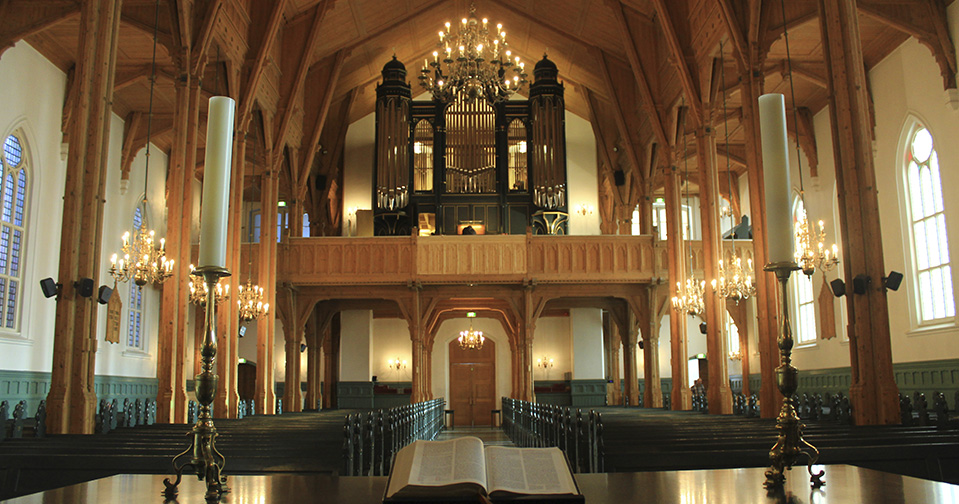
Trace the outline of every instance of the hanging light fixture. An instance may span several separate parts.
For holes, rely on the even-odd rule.
[[[802,155],[800,151],[798,138],[799,132],[798,126],[799,122],[792,71],[789,45],[788,32],[784,28],[784,37],[786,53],[786,66],[789,80],[792,106],[797,137],[796,147],[800,189],[800,203],[802,207],[800,215],[795,224],[795,260],[806,276],[811,276],[818,269],[824,272],[833,270],[839,264],[838,253],[838,247],[835,243],[830,247],[826,247],[825,242],[826,238],[823,220],[818,220],[818,232],[809,224],[804,197],[804,183],[802,167]]]
[[[190,292],[189,297],[190,302],[198,306],[205,307],[207,298],[208,288],[205,282],[201,279],[197,281],[192,280],[188,283]],[[218,281],[214,290],[214,298],[217,305],[221,300],[229,298],[229,290],[230,286],[228,283],[223,284]],[[195,266],[190,263],[190,273],[191,277],[198,275],[194,272]]]
[[[252,249],[251,247],[248,264],[249,273],[246,285],[238,285],[237,300],[239,308],[239,318],[241,323],[255,320],[269,312],[269,303],[263,303],[264,293],[264,288],[252,283]],[[256,138],[254,138],[253,145],[253,168],[255,173],[256,155]],[[263,221],[260,225],[267,225]]]
[[[672,304],[675,309],[685,312],[692,316],[697,316],[702,314],[705,310],[704,298],[705,288],[705,280],[697,281],[692,272],[692,261],[693,257],[691,244],[688,239],[683,238],[687,243],[689,247],[689,276],[683,281],[677,279],[677,296],[672,297]],[[686,190],[685,197],[687,208],[689,204],[688,153],[687,151],[685,115],[684,113],[683,130],[684,156],[684,174],[686,182]],[[683,107],[685,107],[685,101],[683,97]]]
[[[115,252],[111,257],[111,265],[109,272],[116,282],[125,282],[132,279],[137,286],[143,286],[149,283],[160,284],[172,275],[175,260],[167,258],[165,251],[165,240],[161,238],[157,244],[155,240],[155,231],[147,229],[145,220],[141,220],[142,224],[139,228],[133,230],[132,239],[129,230],[122,235],[122,258]],[[156,78],[156,58],[159,11],[157,10],[154,28],[152,70],[150,81],[150,96],[148,114],[145,156],[144,198],[142,204],[145,212],[147,204],[147,190],[149,178],[149,166],[153,111],[154,90]]]
[[[485,342],[485,338],[482,331],[473,330],[472,323],[472,319],[476,317],[475,312],[468,312],[467,315],[470,321],[470,325],[468,330],[462,331],[457,339],[462,349],[471,350],[480,350]]]
[[[727,265],[722,258],[718,261],[718,278],[711,281],[712,288],[716,294],[724,298],[736,301],[744,300],[756,294],[756,289],[753,279],[753,265],[751,259],[747,259],[745,269],[741,258],[736,248],[736,234],[735,229],[731,232],[732,246],[731,261]],[[727,154],[729,151],[729,133],[726,106],[725,79],[725,65],[721,63],[721,75],[724,120],[725,132],[725,145]],[[726,156],[727,186],[732,192],[732,183],[731,164],[728,155]],[[730,205],[728,209],[724,208],[723,215],[731,217],[736,216]],[[724,54],[723,42],[720,42],[720,55]],[[724,256],[724,249],[720,246],[720,254]]]
[[[436,50],[432,54],[432,61],[425,60],[419,79],[421,86],[432,94],[435,100],[445,103],[460,98],[471,102],[481,97],[493,104],[507,100],[527,83],[527,75],[524,70],[525,64],[509,49],[502,24],[497,24],[495,30],[491,30],[488,19],[477,20],[475,13],[475,6],[471,5],[469,16],[455,26],[446,21],[445,29],[440,31]]]

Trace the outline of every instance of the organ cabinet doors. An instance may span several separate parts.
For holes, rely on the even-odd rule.
[[[417,227],[420,234],[461,234],[464,229],[481,234],[524,234],[529,225],[535,234],[565,234],[567,218],[564,86],[559,81],[556,66],[545,57],[534,68],[534,81],[529,88],[529,100],[511,100],[494,105],[481,98],[454,97],[450,102],[413,101],[404,65],[394,58],[382,70],[383,82],[377,87],[375,156],[373,194],[375,235],[407,236]]]

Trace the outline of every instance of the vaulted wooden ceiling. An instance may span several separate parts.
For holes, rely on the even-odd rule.
[[[163,149],[171,148],[176,82],[185,74],[202,75],[202,87],[209,95],[229,93],[254,120],[246,130],[254,132],[261,147],[257,157],[257,171],[272,166],[282,170],[281,192],[288,197],[315,191],[309,181],[322,174],[327,193],[337,185],[346,125],[372,112],[381,69],[394,53],[407,67],[416,94],[416,73],[434,48],[444,23],[465,17],[473,3],[478,16],[503,23],[512,49],[531,66],[547,52],[566,84],[567,110],[591,121],[597,137],[602,192],[622,207],[660,189],[659,168],[680,162],[685,152],[695,164],[695,145],[690,136],[701,120],[717,134],[720,167],[742,173],[746,163],[740,84],[743,72],[756,64],[765,77],[763,91],[784,93],[791,104],[784,31],[788,31],[789,53],[799,120],[799,142],[811,160],[816,159],[811,117],[828,105],[827,76],[821,41],[817,0],[235,0],[124,0],[113,107],[121,118],[143,118],[149,107],[154,22],[158,27],[157,70],[152,141]],[[946,25],[945,7],[953,0],[858,0],[865,64],[869,70],[911,35],[928,47],[943,71],[944,88],[955,88],[956,58]],[[0,0],[0,51],[23,38],[69,75],[76,61],[80,4],[78,0]],[[145,127],[126,132],[132,146],[144,144]],[[624,170],[628,184],[614,188],[611,173]],[[683,142],[681,118],[685,118],[688,145]],[[313,194],[313,204],[324,204],[325,199]]]

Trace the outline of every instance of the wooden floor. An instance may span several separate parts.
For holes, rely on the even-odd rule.
[[[819,489],[810,489],[804,469],[798,468],[788,473],[785,487],[780,493],[768,494],[762,487],[764,477],[762,468],[603,474],[577,474],[575,479],[588,504],[637,502],[697,504],[733,503],[738,504],[855,504],[859,503],[910,504],[954,504],[959,501],[959,486],[884,473],[852,466],[817,466],[824,469],[826,485]],[[236,476],[229,479],[230,492],[222,497],[221,502],[233,504],[320,502],[327,504],[370,504],[382,502],[387,477],[339,477],[323,474],[313,475],[274,474],[259,476]],[[138,503],[164,503],[162,476],[138,475],[118,475],[112,477],[10,500],[10,504],[59,504],[125,502]],[[184,478],[176,502],[204,504],[205,485],[194,478]]]

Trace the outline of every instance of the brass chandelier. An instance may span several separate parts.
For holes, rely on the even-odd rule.
[[[473,330],[472,323],[472,319],[476,317],[475,312],[468,312],[467,316],[470,320],[470,325],[468,330],[462,331],[457,339],[461,348],[468,350],[478,350],[482,348],[485,342],[485,338],[482,331]]]
[[[269,303],[263,303],[264,288],[252,284],[249,279],[245,286],[241,285],[238,287],[237,300],[239,307],[239,317],[241,322],[249,322],[257,319],[267,313],[269,309]]]
[[[145,219],[149,173],[150,148],[153,113],[154,89],[156,78],[156,59],[158,18],[157,14],[154,31],[152,70],[150,82],[150,96],[148,114],[145,157],[144,191],[142,225],[133,231],[132,242],[129,230],[122,235],[122,258],[115,252],[111,257],[111,265],[109,272],[116,282],[126,282],[132,279],[136,285],[141,287],[149,283],[160,284],[172,275],[175,260],[167,258],[165,251],[165,240],[161,238],[158,245],[155,241],[155,231],[147,229]]]
[[[469,16],[455,27],[449,22],[445,22],[445,30],[440,31],[436,50],[432,54],[432,60],[425,60],[419,78],[421,86],[432,94],[434,100],[446,103],[458,98],[471,102],[481,97],[492,103],[502,102],[508,99],[527,83],[527,75],[524,70],[525,64],[509,50],[503,24],[497,24],[495,30],[491,30],[488,19],[477,20],[475,13],[475,6],[471,6]]]
[[[692,270],[692,261],[693,257],[691,245],[687,238],[687,244],[689,244],[689,271],[688,276],[685,281],[677,280],[677,295],[673,297],[671,301],[674,309],[685,312],[692,316],[697,316],[702,314],[705,310],[704,297],[706,280],[697,281],[693,275]],[[689,205],[688,153],[687,151],[685,115],[684,114],[683,131],[684,153],[684,167],[686,183],[686,205]],[[685,101],[683,98],[683,106],[685,106]]]
[[[752,259],[747,259],[745,269],[742,259],[736,248],[736,230],[731,231],[732,246],[731,261],[727,264],[722,258],[718,262],[718,279],[714,279],[710,282],[714,292],[722,298],[733,300],[738,302],[756,294],[756,288],[752,277],[753,268]],[[729,152],[729,132],[726,108],[726,102],[725,85],[722,90],[726,151]],[[733,186],[730,160],[726,155],[727,186],[731,191]],[[723,215],[735,216],[730,204],[730,209],[724,209]],[[721,80],[725,83],[725,65],[721,65]],[[723,43],[720,41],[720,52],[723,53]],[[720,247],[720,255],[725,256],[722,246]]]
[[[796,262],[807,276],[811,276],[817,269],[824,272],[833,270],[839,263],[838,254],[838,246],[834,243],[829,249],[825,245],[825,238],[824,224],[823,220],[818,220],[818,231],[809,225],[805,208],[803,204],[801,217],[795,224],[795,242],[796,246],[795,253]]]
[[[205,282],[202,281],[196,282],[192,280],[188,283],[190,292],[189,297],[189,301],[198,306],[205,307],[206,305],[209,289]],[[222,284],[218,281],[214,290],[214,302],[218,304],[221,300],[229,298],[230,283]],[[199,277],[199,274],[195,272],[195,268],[193,264],[190,265],[190,275]]]

